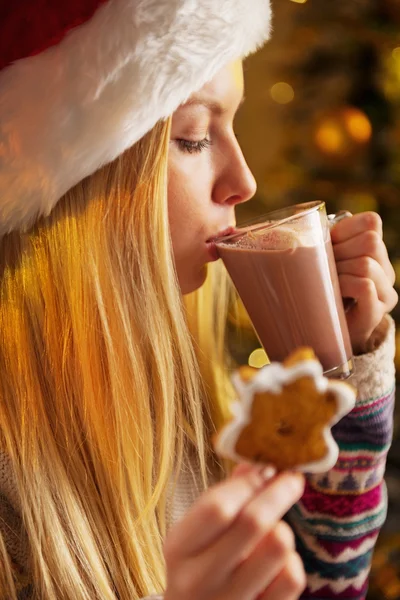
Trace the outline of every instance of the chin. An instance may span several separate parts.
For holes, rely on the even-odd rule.
[[[179,279],[179,282],[182,294],[185,295],[195,292],[198,289],[204,284],[207,277],[207,265],[204,265],[199,271],[195,273],[191,272],[187,277]]]

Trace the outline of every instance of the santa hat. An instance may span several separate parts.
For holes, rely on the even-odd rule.
[[[62,195],[78,182],[115,158],[149,131],[158,121],[170,115],[223,66],[256,50],[269,36],[270,9],[268,0],[69,0],[14,0],[0,5],[0,235],[15,229],[29,227],[39,216],[48,215]]]

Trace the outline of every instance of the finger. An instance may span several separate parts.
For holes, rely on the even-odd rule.
[[[244,560],[234,572],[226,570],[224,559],[217,554],[215,550],[210,550],[197,557],[192,557],[172,573],[174,577],[169,577],[169,590],[171,598],[188,598],[200,596],[210,598],[218,597],[219,600],[243,600],[243,598],[253,598],[265,589],[283,569],[286,563],[287,556],[295,550],[294,534],[288,525],[281,521],[275,527],[269,536],[265,536],[253,553]],[[232,547],[229,552],[232,556]]]
[[[389,312],[393,308],[392,304],[395,300],[396,293],[387,276],[380,264],[374,259],[368,256],[363,256],[358,258],[339,261],[336,265],[339,276],[343,274],[351,275],[372,280],[376,288],[378,297],[380,301],[387,305]]]
[[[365,212],[354,215],[351,217],[343,219],[331,228],[331,236],[333,244],[343,242],[369,230],[375,232],[382,238],[383,227],[381,218],[376,212]]]
[[[243,461],[236,465],[232,472],[231,476],[236,477],[245,475],[255,469],[259,469],[262,473],[264,479],[267,480],[272,477],[276,475],[276,469],[271,465],[264,465],[261,467],[255,466],[254,463]]]
[[[254,551],[236,570],[231,576],[229,580],[229,584],[224,595],[228,600],[239,600],[256,597],[268,587],[285,567],[288,558],[294,551],[295,547],[294,534],[288,525],[284,522],[280,521],[271,533],[260,542]]]
[[[347,313],[347,320],[354,351],[363,344],[370,336],[377,325],[381,320],[386,311],[385,306],[380,302],[375,285],[371,279],[359,277],[347,274],[341,274],[339,279],[342,296],[355,298],[357,302]]]
[[[284,568],[263,594],[259,596],[259,600],[297,600],[305,589],[306,585],[306,577],[302,561],[300,557],[297,553],[292,553],[288,558]]]
[[[390,262],[385,244],[376,232],[369,230],[343,242],[334,244],[333,249],[336,262],[343,260],[347,260],[364,256],[369,256],[379,263],[388,277],[391,284],[394,285],[395,279],[395,272]]]
[[[248,472],[228,479],[221,483],[214,486],[205,492],[189,511],[182,521],[175,526],[167,537],[165,548],[166,557],[178,557],[182,555],[186,556],[197,553],[212,543],[230,527],[236,518],[251,499],[259,494],[267,484],[271,473],[269,467],[265,470],[258,468],[254,468]],[[279,477],[271,483],[271,499],[280,494],[286,485],[290,491],[291,481],[294,487],[299,479],[297,475],[286,474]]]
[[[183,538],[173,538],[173,544],[166,545],[165,554],[169,575],[169,587],[173,589],[177,597],[188,597],[198,589],[209,591],[219,589],[226,584],[235,569],[254,549],[261,539],[274,529],[281,517],[302,495],[304,488],[304,476],[297,474],[284,473],[271,481],[266,488],[252,498],[239,514],[226,533],[214,543],[202,548],[199,552],[188,554],[187,548],[178,545]],[[209,527],[213,519],[205,518],[206,512],[201,516],[201,526],[203,530]],[[219,511],[225,506],[218,504]],[[186,522],[185,518],[181,523],[181,527]],[[236,528],[236,534],[232,533]]]
[[[260,506],[255,505],[246,509],[248,513],[242,517],[238,517],[237,521],[226,534],[205,552],[192,559],[196,562],[195,567],[205,573],[213,573],[215,586],[222,586],[224,581],[232,579],[233,572],[241,566],[256,549],[259,544],[267,538],[272,549],[272,555],[282,556],[283,550],[294,549],[294,536],[292,531],[286,523],[276,525],[277,519],[271,522],[271,515],[266,515],[268,509],[261,495],[259,504],[265,505],[264,514],[260,513]],[[268,562],[264,564],[264,571],[269,564]],[[289,506],[281,513],[287,512]],[[266,552],[265,548],[259,551]],[[297,500],[293,499],[292,504]],[[252,521],[249,526],[250,518]],[[233,547],[236,551],[232,552]]]

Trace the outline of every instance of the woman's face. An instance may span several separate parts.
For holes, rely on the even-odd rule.
[[[242,64],[238,62],[224,68],[208,83],[173,114],[169,159],[169,174],[168,193],[169,221],[175,262],[180,286],[183,294],[190,293],[202,285],[206,276],[206,263],[216,260],[215,249],[209,239],[235,226],[235,204],[246,201],[254,195],[256,188],[255,181],[245,161],[233,130],[233,123],[235,114],[243,99],[243,75]]]

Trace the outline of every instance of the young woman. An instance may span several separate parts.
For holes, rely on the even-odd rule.
[[[233,118],[243,98],[243,74],[240,59],[256,48],[268,35],[269,7],[263,0],[244,0],[182,1],[118,0],[80,2],[78,6],[36,6],[22,0],[5,14],[0,79],[0,496],[0,599],[132,600],[159,592],[168,600],[287,600],[298,598],[364,598],[372,549],[385,515],[383,476],[386,451],[390,442],[394,379],[393,358],[393,323],[387,315],[396,302],[393,271],[383,242],[380,218],[370,212],[341,221],[332,232],[343,295],[358,299],[348,318],[356,361],[357,408],[335,428],[342,455],[333,471],[321,477],[307,477],[241,465],[230,474],[213,453],[210,440],[227,416],[231,392],[224,354],[224,329],[227,299],[222,268],[214,259],[211,238],[235,224],[235,205],[250,199],[256,188],[233,132]]]

